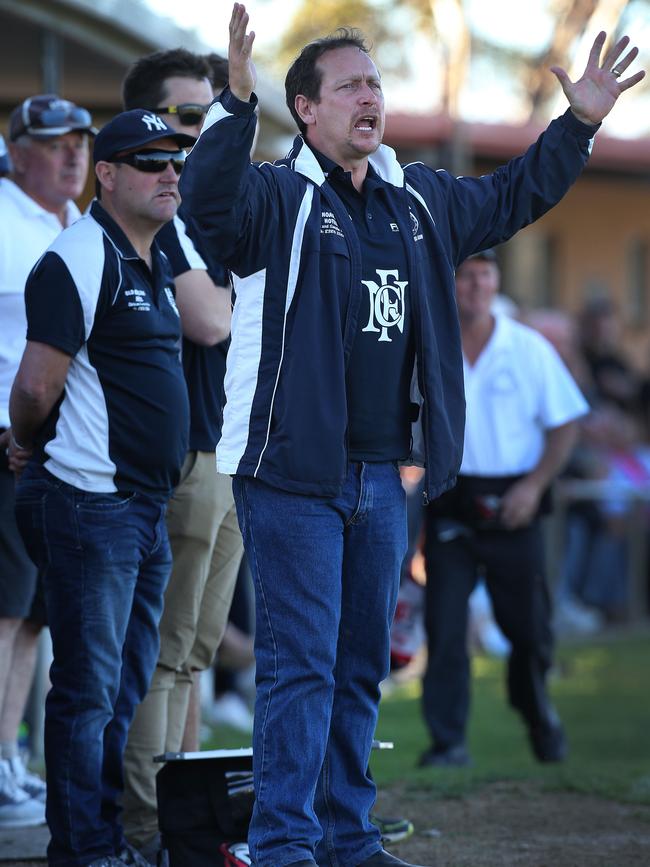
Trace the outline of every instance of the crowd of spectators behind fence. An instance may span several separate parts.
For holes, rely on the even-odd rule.
[[[599,614],[603,622],[619,622],[631,616],[647,616],[648,610],[634,611],[630,609],[632,585],[635,576],[644,589],[646,605],[650,588],[650,574],[632,576],[630,533],[636,530],[643,537],[639,541],[644,548],[650,538],[650,520],[647,506],[650,478],[650,378],[648,369],[634,364],[625,349],[622,315],[612,298],[598,297],[586,301],[579,311],[572,313],[562,310],[525,310],[521,315],[523,321],[540,331],[556,348],[590,404],[590,414],[580,423],[580,438],[561,482],[589,482],[593,485],[568,485],[565,533],[556,582],[559,608],[569,600],[576,600]],[[640,567],[647,566],[647,558],[641,558]]]

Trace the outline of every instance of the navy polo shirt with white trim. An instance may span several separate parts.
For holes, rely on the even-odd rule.
[[[60,234],[31,272],[26,285],[27,339],[53,346],[72,357],[62,396],[39,433],[37,456],[51,474],[82,490],[93,492],[135,491],[162,498],[169,496],[177,482],[187,447],[189,419],[187,391],[180,358],[180,319],[175,302],[173,281],[168,261],[155,243],[152,247],[152,271],[137,254],[128,239],[98,201],[94,201],[88,214]]]
[[[213,451],[221,435],[223,408],[225,402],[224,381],[229,338],[213,346],[202,346],[183,336],[182,351],[182,361],[188,389],[190,408],[190,424],[189,449],[201,451]],[[157,233],[157,241],[170,262],[174,279],[190,270],[207,270],[215,285],[227,286],[229,281],[225,269],[214,262],[207,263],[190,232],[190,225],[178,215]]]
[[[383,461],[406,459],[411,452],[411,409],[410,388],[414,365],[415,347],[412,331],[409,292],[410,282],[405,244],[391,211],[384,183],[369,164],[361,193],[352,185],[351,175],[323,154],[313,149],[328,181],[347,209],[360,242],[362,261],[362,297],[356,333],[346,375],[348,418],[348,453],[351,461]]]

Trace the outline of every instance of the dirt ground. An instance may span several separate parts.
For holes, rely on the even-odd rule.
[[[458,800],[431,800],[422,792],[400,792],[391,786],[390,796],[379,800],[377,812],[387,815],[408,815],[416,828],[415,835],[390,849],[395,855],[411,863],[433,867],[650,867],[650,805],[628,805],[575,793],[556,793],[544,791],[530,783],[499,783],[488,785],[480,792]]]
[[[432,800],[423,792],[393,786],[381,796],[376,811],[385,815],[408,815],[417,829],[412,837],[390,849],[395,855],[411,863],[433,867],[650,867],[650,805],[627,805],[581,794],[548,792],[531,783],[508,783],[498,782],[462,799]],[[0,851],[0,867],[43,867],[45,861],[5,861]]]

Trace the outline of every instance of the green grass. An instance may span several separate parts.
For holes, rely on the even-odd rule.
[[[650,633],[629,637],[603,637],[596,641],[558,648],[550,690],[569,737],[569,759],[561,765],[541,765],[532,758],[520,719],[506,704],[503,676],[504,662],[480,656],[474,659],[473,698],[468,744],[475,763],[468,769],[416,769],[418,756],[428,745],[428,737],[421,717],[419,681],[411,681],[383,698],[376,737],[395,742],[395,750],[373,753],[372,771],[380,788],[400,784],[414,792],[426,792],[427,797],[460,797],[490,782],[534,781],[547,790],[581,792],[634,803],[650,804]],[[205,748],[248,746],[251,739],[226,729],[213,733]]]
[[[468,744],[475,763],[468,769],[415,769],[418,756],[429,744],[420,713],[419,683],[410,683],[383,700],[377,737],[395,742],[395,751],[378,754],[371,765],[379,786],[399,782],[415,789],[428,789],[430,796],[460,796],[487,782],[533,780],[550,790],[575,791],[639,803],[650,803],[650,705],[648,664],[650,660],[650,634],[632,638],[601,640],[596,643],[560,647],[556,655],[556,667],[550,683],[551,694],[565,726],[570,748],[568,761],[557,765],[541,765],[533,759],[520,718],[506,705],[503,661],[478,656],[474,661],[473,698]]]

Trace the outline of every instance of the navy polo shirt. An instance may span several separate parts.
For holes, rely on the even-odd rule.
[[[175,302],[173,281],[168,261],[154,242],[152,249],[152,271],[137,254],[128,239],[97,200],[87,215],[61,233],[31,272],[26,285],[27,339],[51,345],[72,357],[62,397],[39,432],[37,456],[51,474],[80,489],[93,492],[135,491],[166,499],[176,484],[187,448],[189,413],[186,387],[180,357],[180,319]]]
[[[221,435],[223,407],[225,402],[224,381],[229,338],[213,346],[201,346],[183,336],[182,351],[182,362],[188,389],[190,408],[190,424],[189,449],[201,451],[213,451]],[[206,262],[189,231],[192,226],[178,215],[158,232],[157,239],[162,249],[169,259],[174,278],[192,269],[207,270],[214,283],[221,286],[227,286],[229,281],[225,269],[215,262]]]
[[[360,242],[362,261],[362,298],[356,333],[346,374],[348,418],[348,449],[350,461],[381,461],[406,459],[411,451],[411,412],[410,389],[415,357],[410,308],[408,263],[405,244],[391,210],[384,183],[370,165],[360,194],[352,184],[351,175],[323,154],[313,150],[332,188],[348,210]]]

